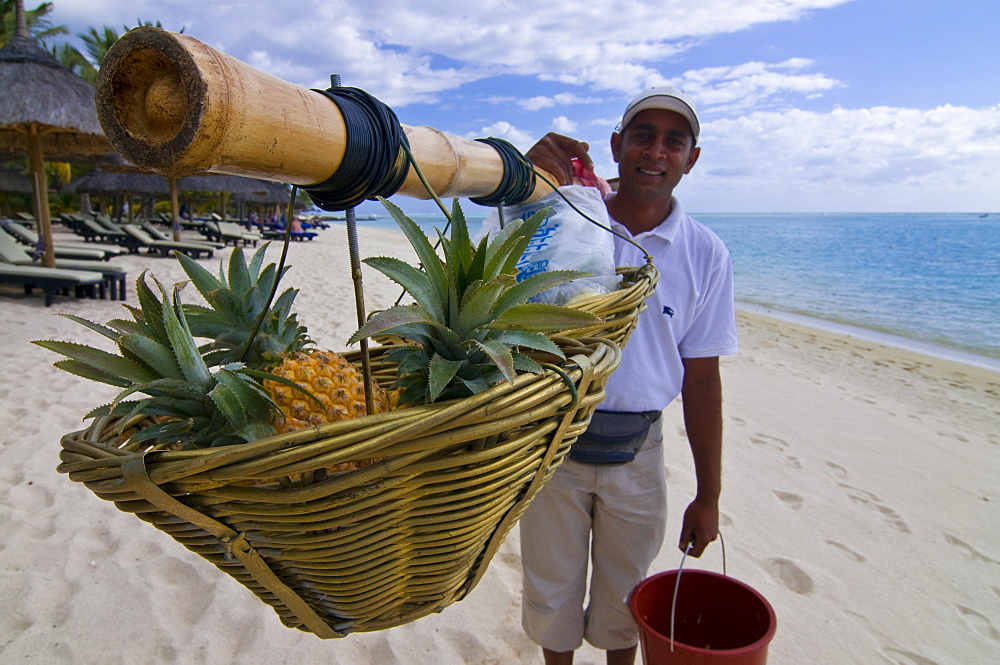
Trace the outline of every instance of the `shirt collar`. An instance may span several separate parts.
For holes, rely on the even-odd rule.
[[[671,212],[661,223],[649,231],[644,232],[632,237],[637,240],[644,237],[651,236],[655,236],[661,238],[671,245],[674,241],[680,228],[681,221],[685,214],[679,200],[672,196],[671,199]],[[611,218],[613,228],[617,231],[622,232],[630,236],[632,235],[626,227],[615,219]]]

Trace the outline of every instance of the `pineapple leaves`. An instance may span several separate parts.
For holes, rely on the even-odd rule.
[[[590,274],[578,271],[561,270],[563,271],[549,271],[535,275],[518,283],[505,292],[496,302],[496,306],[494,310],[494,316],[499,316],[514,306],[525,302],[536,295],[550,288]],[[591,320],[588,325],[595,325],[601,321],[592,314],[588,314]],[[554,326],[549,330],[559,330],[559,327]]]
[[[348,344],[353,344],[364,338],[384,333],[408,324],[417,323],[434,323],[433,318],[429,316],[427,312],[417,305],[395,306],[383,311],[374,313],[362,327],[349,338]]]
[[[524,330],[505,330],[502,334],[501,338],[505,344],[514,347],[523,347],[554,354],[560,357],[565,357],[561,349],[550,339],[540,332],[532,332]]]
[[[556,330],[570,330],[592,326],[601,321],[592,315],[572,308],[540,303],[527,303],[512,307],[490,324],[489,328],[500,329],[511,329],[541,332]]]
[[[131,385],[130,382],[112,374],[99,370],[88,364],[75,360],[69,359],[55,361],[53,365],[58,368],[83,378],[118,387],[125,388]]]
[[[429,401],[435,401],[448,386],[452,381],[455,376],[465,363],[459,360],[447,360],[436,353],[430,360],[428,367],[428,393]]]
[[[399,259],[391,257],[371,257],[363,260],[362,262],[378,270],[405,289],[418,304],[435,318],[440,320],[445,316],[440,304],[440,295],[435,291],[427,274]]]
[[[237,431],[241,431],[252,425],[258,420],[257,415],[261,412],[266,412],[274,408],[273,402],[267,398],[258,384],[251,379],[242,375],[238,372],[223,368],[217,371],[214,376],[218,382],[208,395]]]
[[[76,322],[104,336],[113,341],[117,341],[119,335],[119,331],[114,329],[107,325],[102,325],[88,320],[78,316],[64,313],[63,317]]]
[[[494,318],[493,313],[496,304],[503,293],[507,285],[498,279],[484,284],[478,281],[464,294],[457,311],[452,315],[449,327],[462,337],[468,336],[469,332],[484,325]]]
[[[142,366],[118,355],[84,345],[70,342],[42,340],[33,342],[37,345],[65,356],[70,359],[91,368],[100,374],[116,377],[123,383],[107,381],[102,382],[123,387],[136,383],[144,383],[152,380],[156,377]],[[80,365],[72,365],[75,370]]]
[[[393,257],[373,257],[363,261],[402,286],[416,304],[394,307],[375,314],[348,340],[350,344],[370,336],[392,333],[416,344],[393,350],[387,358],[398,363],[396,388],[402,388],[401,405],[468,396],[488,389],[499,380],[512,381],[518,371],[542,372],[542,366],[520,350],[529,349],[564,357],[558,346],[542,333],[585,328],[601,323],[599,317],[571,308],[527,302],[543,291],[589,274],[577,271],[549,271],[517,282],[517,263],[550,212],[547,208],[526,219],[513,220],[497,233],[473,245],[465,217],[457,198],[453,202],[450,237],[438,230],[442,257],[438,255],[421,229],[398,208],[384,199],[380,199],[410,242],[420,262],[419,269]]]
[[[217,278],[210,272],[190,257],[178,251],[174,251],[174,255],[180,263],[185,272],[191,279],[195,286],[201,294],[207,300],[212,292],[224,288],[224,283]],[[238,248],[233,251],[234,254],[240,249]]]
[[[171,378],[182,378],[183,374],[171,349],[151,338],[135,334],[123,334],[119,340],[120,348],[141,359],[156,375]]]
[[[407,237],[430,281],[431,287],[436,294],[448,294],[448,280],[441,261],[427,237],[417,224],[410,219],[396,206],[384,198],[378,197],[384,206]]]
[[[203,359],[187,325],[179,296],[180,286],[174,289],[172,306],[167,306],[168,295],[165,289],[157,283],[163,295],[163,324],[172,349],[185,378],[194,383],[202,385],[210,385],[211,379],[211,374]]]
[[[514,362],[511,351],[501,340],[492,339],[476,342],[477,346],[489,356],[494,366],[502,372],[505,378],[511,383],[515,377],[514,366]]]

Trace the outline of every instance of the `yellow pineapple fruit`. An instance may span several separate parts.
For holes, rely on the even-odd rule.
[[[290,308],[298,290],[286,289],[267,307],[275,281],[281,278],[274,263],[263,266],[265,244],[247,261],[241,248],[234,249],[229,258],[228,275],[221,270],[218,278],[185,255],[177,255],[184,269],[208,303],[208,307],[188,305],[186,311],[192,334],[210,340],[200,348],[207,364],[221,366],[235,362],[285,380],[265,378],[261,386],[278,408],[270,423],[278,434],[367,415],[363,372],[341,355],[331,351],[315,349],[305,329]],[[391,407],[387,392],[376,384],[372,384],[372,413],[387,412]],[[287,382],[294,382],[301,390],[290,386]],[[352,468],[362,463],[347,464]]]
[[[341,355],[330,351],[300,351],[284,358],[280,365],[269,370],[273,374],[294,382],[309,391],[316,400],[298,390],[277,381],[268,379],[263,382],[264,388],[278,406],[283,416],[283,421],[274,423],[278,434],[323,424],[367,415],[363,374],[360,370]],[[374,413],[390,411],[390,400],[385,390],[376,385],[372,388]]]

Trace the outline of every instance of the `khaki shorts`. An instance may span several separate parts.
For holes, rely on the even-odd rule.
[[[646,442],[633,462],[618,466],[592,466],[565,460],[538,494],[520,521],[520,536],[523,571],[522,624],[527,635],[541,647],[560,653],[580,648],[584,639],[597,648],[608,650],[624,649],[638,644],[638,631],[626,602],[630,591],[644,578],[664,539],[666,515],[666,478],[663,459],[662,426],[653,426]],[[588,569],[591,562],[593,567],[588,586]]]

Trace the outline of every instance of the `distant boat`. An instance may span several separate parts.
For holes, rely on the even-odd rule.
[[[988,213],[984,213],[979,216],[980,218],[984,218],[988,217]]]

